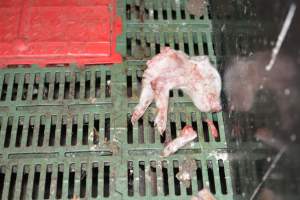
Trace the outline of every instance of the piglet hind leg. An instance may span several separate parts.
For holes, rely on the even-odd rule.
[[[142,116],[153,100],[154,98],[154,94],[152,89],[150,83],[148,83],[144,82],[143,88],[141,93],[140,100],[138,104],[135,108],[133,113],[131,119],[132,124],[136,124],[134,123]]]
[[[211,131],[212,136],[216,139],[217,137],[218,139],[219,135],[218,131],[213,122],[213,121],[207,118],[204,119],[204,120],[207,124]]]
[[[191,96],[192,99],[197,108],[202,112],[217,112],[221,111],[222,108],[219,102],[219,101],[212,102],[209,98],[205,97],[197,98],[194,97],[196,96]],[[218,138],[219,137],[219,133],[212,120],[207,118],[204,114],[203,117],[203,122],[204,120],[207,124],[211,131],[211,133],[214,138]]]

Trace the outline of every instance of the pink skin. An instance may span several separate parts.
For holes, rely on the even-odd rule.
[[[219,135],[217,130],[215,126],[214,125],[212,120],[206,119],[205,121],[208,125],[209,129],[210,128],[212,136],[215,138],[219,137],[217,136]]]
[[[176,151],[184,146],[195,139],[197,137],[197,133],[193,130],[192,126],[188,125],[182,129],[182,130],[179,136],[180,137],[178,137],[166,145],[161,155],[163,157],[167,157],[170,155],[175,153]]]
[[[139,103],[135,108],[131,120],[133,124],[142,116],[154,98],[155,100],[158,111],[155,121],[156,126],[161,134],[165,131],[167,122],[168,100],[169,91],[173,89],[182,89],[187,94],[188,94],[198,109],[203,112],[217,112],[221,110],[220,98],[221,84],[221,79],[216,69],[211,64],[207,56],[189,57],[181,51],[176,51],[169,48],[164,48],[160,53],[147,62],[148,67],[145,71],[143,77],[143,85],[142,92]]]

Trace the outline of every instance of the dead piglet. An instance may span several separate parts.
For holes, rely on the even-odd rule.
[[[143,76],[142,91],[139,103],[135,108],[131,120],[133,124],[142,116],[147,108],[155,98],[155,100],[158,111],[155,121],[156,126],[161,134],[165,131],[166,127],[168,107],[169,91],[173,89],[182,89],[187,94],[188,94],[198,109],[203,112],[216,112],[221,110],[220,99],[221,83],[221,79],[219,74],[209,61],[208,56],[190,57],[185,54],[185,53],[168,48],[164,48],[160,53],[147,62],[147,68],[145,71]]]

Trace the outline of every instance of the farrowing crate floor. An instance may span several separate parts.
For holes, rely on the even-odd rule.
[[[175,90],[170,93],[170,105],[167,135],[174,139],[184,124],[190,124],[198,131],[198,137],[192,144],[166,159],[161,159],[160,154],[165,138],[160,137],[154,126],[153,117],[155,113],[155,106],[151,106],[141,120],[133,127],[129,122],[129,116],[138,101],[141,85],[141,78],[146,60],[157,53],[162,46],[167,46],[184,51],[191,55],[209,55],[212,61],[216,62],[211,38],[212,26],[208,11],[202,19],[188,15],[185,9],[185,1],[168,0],[164,1],[118,1],[118,12],[123,18],[123,34],[118,40],[118,50],[123,53],[125,63],[111,66],[89,66],[85,69],[79,69],[74,65],[41,69],[35,65],[30,68],[22,68],[4,69],[0,71],[0,142],[0,193],[3,199],[63,199],[76,197],[84,199],[98,198],[117,199],[189,199],[201,188],[208,187],[217,199],[233,199],[229,162],[226,158],[226,141],[222,113],[212,114],[200,113],[182,92]],[[184,160],[196,160],[197,166],[189,188],[185,188],[175,176]],[[200,118],[206,114],[218,127],[221,137],[214,141],[206,125]]]

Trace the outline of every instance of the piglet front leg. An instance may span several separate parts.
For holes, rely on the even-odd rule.
[[[164,82],[161,78],[158,78],[151,82],[151,85],[154,92],[154,99],[155,97],[156,106],[158,110],[157,115],[155,119],[155,124],[157,127],[160,134],[162,135],[165,130],[166,130],[167,118],[168,105],[169,93],[169,85]]]
[[[154,93],[152,89],[151,84],[147,81],[143,81],[143,86],[141,94],[139,103],[135,108],[133,113],[131,119],[132,124],[136,124],[135,123],[144,113],[153,100],[154,98]]]

